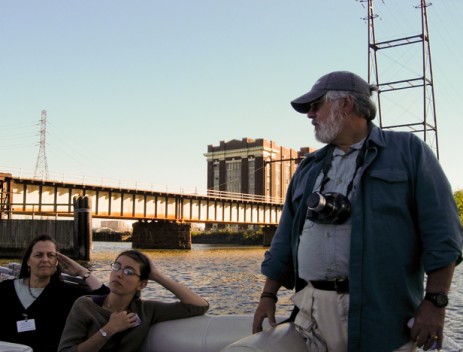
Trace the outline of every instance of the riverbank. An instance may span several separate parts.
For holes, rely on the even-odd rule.
[[[192,243],[197,244],[216,244],[239,245],[244,245],[249,246],[258,245],[262,245],[263,241],[263,233],[260,231],[250,231],[252,230],[244,231],[233,232],[226,230],[217,230],[219,231],[214,231],[192,232]]]
[[[262,245],[263,241],[263,233],[259,230],[256,231],[252,230],[240,231],[219,230],[215,231],[193,231],[191,234],[191,239],[193,244],[214,244],[237,245],[251,246],[256,245]],[[131,242],[132,236],[131,232],[103,231],[93,231],[93,241],[116,242]]]

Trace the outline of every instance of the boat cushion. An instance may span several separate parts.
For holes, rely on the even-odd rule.
[[[25,345],[12,343],[1,341],[0,342],[0,351],[3,352],[31,352],[33,351],[31,347]]]
[[[307,352],[307,348],[304,340],[301,335],[298,334],[293,323],[286,323],[278,325],[277,327],[267,329],[259,333],[245,337],[229,345],[220,351],[223,352],[248,352],[252,351],[257,352],[279,352],[283,351],[300,352]]]
[[[252,334],[252,329],[253,315],[220,315],[218,316],[206,315],[195,317],[175,320],[158,323],[152,326],[146,339],[142,347],[141,352],[180,352],[184,351],[193,352],[218,352],[230,344]],[[277,321],[282,321],[285,317],[277,317]],[[264,327],[269,328],[267,321],[264,321]]]

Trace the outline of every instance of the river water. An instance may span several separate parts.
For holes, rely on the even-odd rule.
[[[208,314],[214,315],[229,314],[253,314],[259,300],[260,293],[264,283],[264,278],[260,273],[260,266],[266,249],[259,246],[243,247],[193,244],[192,250],[143,250],[164,272],[174,279],[183,283],[209,301],[210,307]],[[463,264],[456,268],[449,297],[450,301],[447,311],[445,334],[463,347],[463,293],[461,289],[463,285]],[[131,248],[131,243],[93,242],[92,267],[98,277],[106,283],[109,276],[109,266],[120,251]],[[172,294],[156,283],[150,282],[143,291],[142,298],[154,298],[167,301],[175,299]],[[293,292],[282,288],[278,295],[277,314],[286,316],[291,312],[292,308],[291,296]]]
[[[209,301],[210,307],[208,314],[214,315],[231,314],[253,314],[259,300],[260,293],[264,283],[264,278],[260,273],[260,266],[266,249],[260,246],[242,247],[219,245],[207,245],[193,244],[192,250],[143,250],[159,267],[163,271],[174,279],[183,283]],[[463,346],[463,293],[461,289],[463,285],[463,264],[456,268],[449,297],[450,301],[447,311],[445,334],[459,344]],[[110,266],[117,254],[124,250],[132,248],[130,242],[119,243],[113,242],[93,242],[93,249],[91,255],[91,263],[94,274],[104,283],[108,282]],[[142,298],[153,298],[167,301],[174,300],[173,295],[161,286],[153,282],[149,282],[148,286],[142,291]],[[293,292],[282,288],[278,293],[277,315],[288,316],[292,309],[290,298]]]

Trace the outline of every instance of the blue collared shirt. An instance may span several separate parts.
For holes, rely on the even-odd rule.
[[[424,287],[424,273],[449,266],[453,262],[461,263],[462,235],[458,212],[450,185],[436,157],[427,145],[412,133],[385,131],[373,126],[366,145],[366,154],[361,178],[356,191],[351,219],[351,234],[349,264],[349,291],[350,299],[348,321],[348,352],[390,352],[409,341],[409,329],[405,326],[423,299]],[[262,274],[288,288],[294,288],[298,277],[298,263],[297,258],[299,239],[305,220],[307,195],[311,193],[326,156],[327,148],[322,148],[306,157],[296,171],[289,186],[279,225],[262,265]]]

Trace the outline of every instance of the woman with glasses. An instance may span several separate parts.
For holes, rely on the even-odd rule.
[[[128,250],[119,254],[111,266],[111,270],[109,283],[110,293],[106,295],[92,295],[79,298],[75,303],[69,315],[63,332],[58,351],[93,351],[119,351],[123,352],[138,351],[151,325],[163,321],[190,317],[205,314],[209,307],[208,302],[182,284],[170,278],[163,273],[142,253],[136,250]],[[179,301],[169,303],[152,300],[140,300],[140,291],[147,286],[148,280],[153,280],[173,293]]]
[[[90,293],[99,294],[107,293],[109,289],[105,286],[84,267],[57,251],[57,245],[52,237],[44,234],[36,237],[32,240],[27,248],[23,257],[19,278],[14,280],[5,280],[0,283],[0,299],[2,303],[0,325],[0,340],[25,345],[32,347],[34,352],[43,352],[56,351],[67,316],[75,300],[79,297]],[[83,277],[88,288],[67,284],[62,280],[61,272],[71,275]]]

